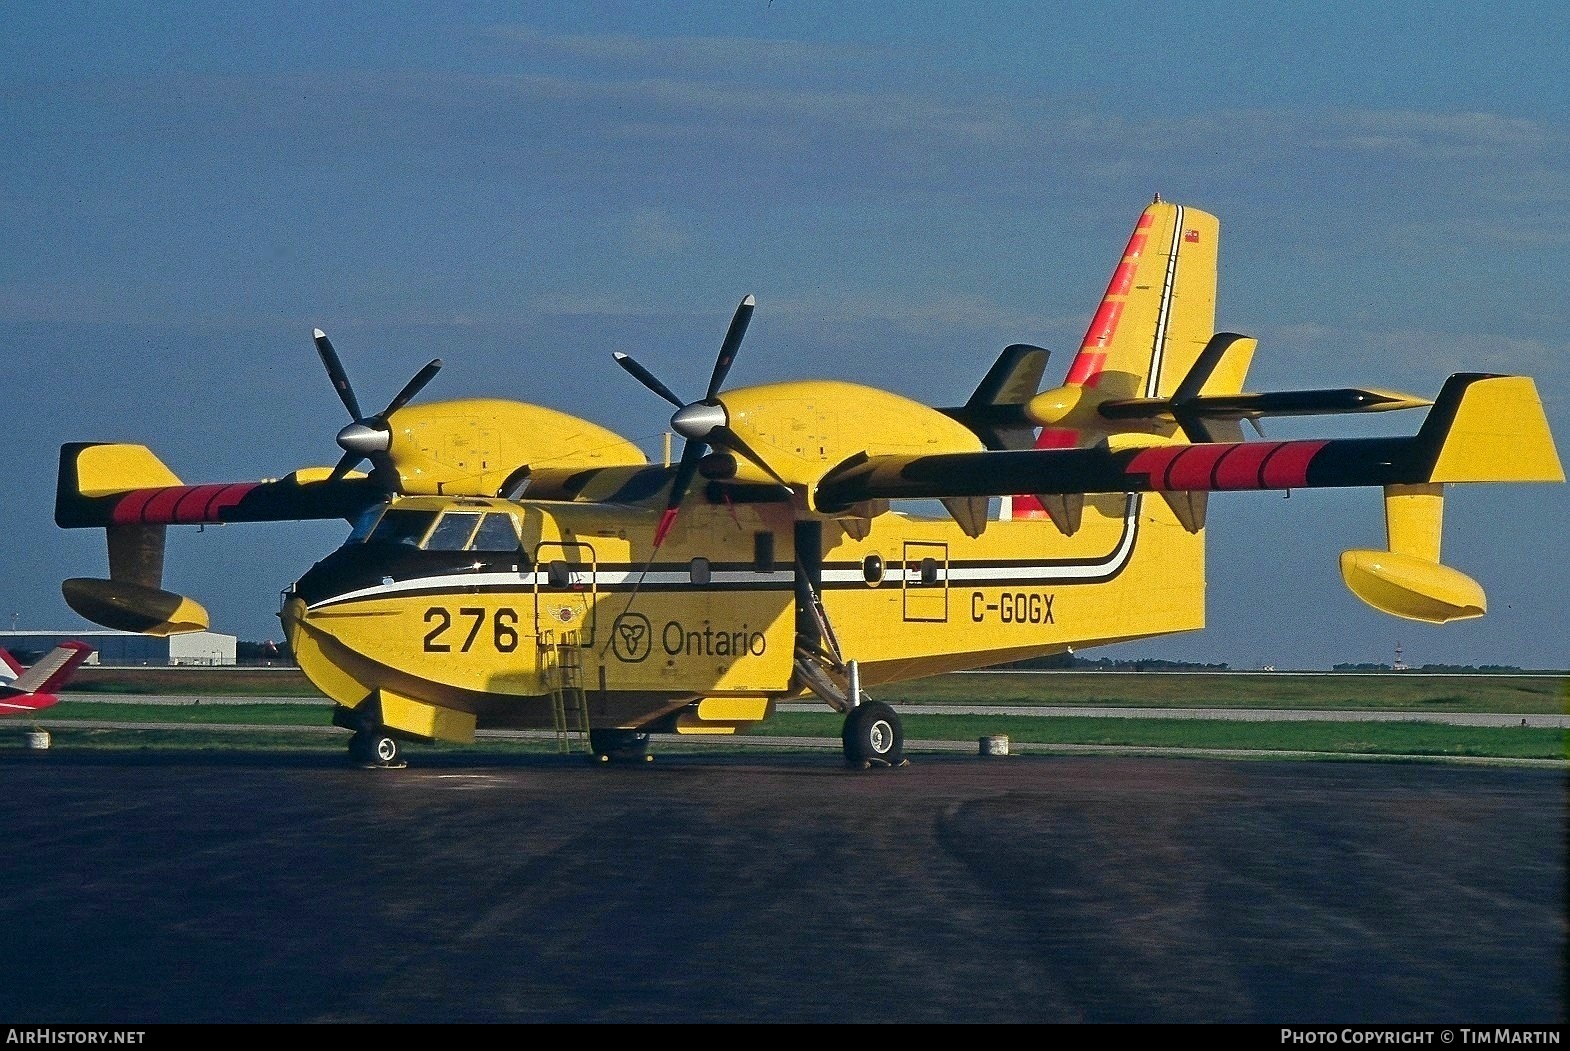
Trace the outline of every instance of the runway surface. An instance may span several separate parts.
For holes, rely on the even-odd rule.
[[[851,771],[830,754],[679,753],[639,766],[592,766],[581,757],[430,755],[404,771],[361,771],[327,756],[261,750],[226,755],[132,750],[0,756],[0,827],[7,849],[0,1020],[16,1024],[207,1022],[1297,1022],[1548,1023],[1565,1021],[1565,772],[1408,763],[924,755],[901,770]]]
[[[1081,717],[1191,719],[1229,721],[1254,721],[1417,722],[1464,726],[1523,726],[1537,728],[1570,728],[1570,713],[1459,713],[1389,710],[1336,710],[1203,707],[1126,707],[1053,705],[948,704],[915,702],[897,705],[903,714],[960,715],[991,715],[1015,717]],[[142,704],[155,706],[285,704],[330,708],[330,703],[318,698],[287,696],[163,695],[155,694],[75,694],[67,699],[104,703]],[[828,712],[826,704],[814,702],[786,702],[777,706],[780,712]]]

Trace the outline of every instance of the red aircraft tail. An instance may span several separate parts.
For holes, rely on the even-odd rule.
[[[93,651],[91,647],[79,641],[67,641],[60,644],[25,672],[9,653],[0,648],[0,716],[36,711],[51,706],[58,701],[57,691],[64,688],[79,667]]]

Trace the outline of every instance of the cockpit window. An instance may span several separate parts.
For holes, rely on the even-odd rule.
[[[479,512],[446,512],[424,545],[427,550],[459,551],[465,549],[478,523],[480,516]]]
[[[378,504],[364,510],[353,520],[351,532],[345,543],[358,543],[366,540],[385,509],[385,504]]]
[[[484,514],[471,544],[472,550],[490,552],[517,552],[521,546],[511,515],[498,512]]]
[[[369,539],[373,542],[417,546],[436,519],[437,513],[433,511],[423,511],[390,509],[383,516],[372,532]]]

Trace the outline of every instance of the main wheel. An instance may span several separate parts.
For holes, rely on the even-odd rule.
[[[595,759],[600,762],[648,762],[653,760],[650,754],[650,734],[643,732],[620,729],[590,729],[589,734],[590,749]]]
[[[903,762],[903,732],[899,717],[890,706],[881,702],[868,701],[852,709],[846,716],[842,734],[843,749],[847,762],[859,766],[874,764],[896,766]]]

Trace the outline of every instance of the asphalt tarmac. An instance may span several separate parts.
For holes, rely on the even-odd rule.
[[[1189,1022],[1563,1024],[1566,1013],[1566,775],[1562,770],[1361,761],[1294,762],[1131,757],[920,755],[906,769],[851,771],[832,754],[675,753],[645,765],[598,767],[579,756],[430,755],[401,771],[359,770],[332,756],[259,750],[239,753],[51,751],[0,756],[0,832],[6,851],[0,1022],[14,1024],[574,1022],[585,1023],[883,1023]]]

